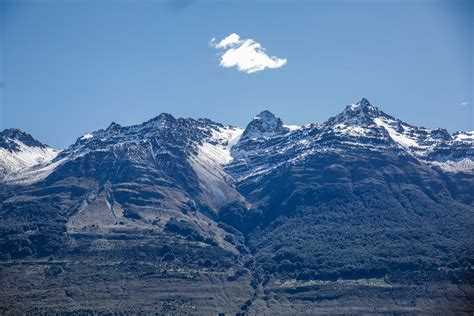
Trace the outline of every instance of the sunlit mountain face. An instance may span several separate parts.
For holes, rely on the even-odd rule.
[[[424,312],[447,313],[472,311],[474,272],[474,132],[449,133],[445,130],[416,127],[385,113],[365,98],[324,122],[299,126],[289,125],[269,111],[260,112],[243,128],[225,125],[206,119],[177,118],[165,113],[139,125],[123,126],[113,123],[109,127],[82,135],[75,143],[60,151],[43,144],[24,131],[11,129],[0,132],[0,247],[1,311],[40,313],[60,311],[83,313],[143,312],[212,314],[221,313],[277,314],[314,313],[411,313]]]

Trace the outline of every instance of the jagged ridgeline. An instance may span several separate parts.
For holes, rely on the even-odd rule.
[[[413,126],[385,113],[364,98],[323,123],[300,126],[288,125],[269,111],[263,111],[251,120],[245,129],[221,124],[207,119],[184,119],[162,114],[140,125],[122,126],[113,122],[108,128],[85,134],[65,150],[52,149],[21,130],[11,129],[0,132],[0,312],[143,312],[207,314],[212,313],[308,313],[429,312],[473,312],[474,252],[474,132],[455,132]]]

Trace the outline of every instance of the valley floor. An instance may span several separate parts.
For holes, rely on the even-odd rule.
[[[268,282],[252,287],[252,277],[248,272],[234,277],[235,273],[232,269],[221,271],[181,269],[164,271],[162,265],[151,262],[127,261],[106,262],[57,260],[3,261],[0,266],[0,313],[5,314],[57,312],[76,313],[143,313],[214,314],[223,313],[231,315],[241,312],[252,314],[330,314],[351,313],[400,314],[424,313],[447,314],[472,314],[474,310],[474,287],[470,285],[459,285],[435,283],[413,285],[389,284],[380,279],[320,281],[277,280],[270,278]]]

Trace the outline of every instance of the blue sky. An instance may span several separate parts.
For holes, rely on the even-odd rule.
[[[107,127],[111,120],[124,125],[140,123],[165,111],[179,117],[207,117],[220,122],[243,126],[260,110],[269,109],[290,124],[321,122],[338,113],[347,105],[366,97],[385,111],[409,123],[429,127],[446,127],[449,131],[474,129],[472,109],[473,104],[474,8],[472,1],[348,1],[130,1],[65,1],[43,1],[3,0],[0,5],[1,75],[1,113],[0,128],[16,127],[24,129],[43,142],[62,148],[72,143],[83,133]],[[234,67],[226,68],[219,66],[221,52],[212,46],[211,38],[221,39],[235,32],[243,39],[253,39],[265,48],[268,55],[286,59],[286,64],[276,69],[269,69],[249,74]]]

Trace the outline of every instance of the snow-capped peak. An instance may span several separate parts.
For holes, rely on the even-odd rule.
[[[0,133],[0,177],[39,165],[46,164],[56,157],[59,151],[44,144],[33,138],[30,134],[18,129],[6,129]]]
[[[253,139],[267,137],[272,136],[276,134],[289,132],[289,128],[285,127],[283,123],[280,118],[276,117],[274,114],[267,110],[260,112],[257,116],[256,115],[253,119],[247,126],[245,130],[242,135],[242,139]]]
[[[254,120],[261,120],[274,127],[276,127],[278,124],[279,118],[278,118],[271,112],[267,110],[265,110],[261,112],[256,116],[255,115]]]
[[[153,127],[164,128],[169,126],[176,122],[177,119],[175,117],[168,113],[161,113],[161,114],[142,124],[143,127]]]
[[[441,142],[450,141],[452,138],[446,130],[442,129],[429,129],[413,126],[391,116],[382,111],[377,107],[372,104],[365,98],[354,104],[346,106],[343,112],[331,118],[323,124],[325,129],[339,135],[354,137],[361,137],[375,139],[379,140],[384,139],[393,141],[400,147],[420,151],[418,154],[422,155],[430,148]]]
[[[369,100],[364,97],[360,100],[360,101],[356,103],[356,106],[359,107],[366,107],[373,108],[375,109],[376,107],[371,104]]]
[[[364,116],[377,117],[383,115],[379,108],[371,104],[366,98],[362,98],[360,101],[353,105],[349,106],[351,112],[356,116]]]
[[[330,118],[326,123],[326,125],[345,124],[364,126],[368,126],[374,124],[374,118],[382,117],[394,119],[383,112],[377,107],[371,104],[366,98],[362,98],[359,102],[346,106],[345,110],[334,117]]]
[[[64,162],[73,160],[95,152],[109,152],[117,156],[124,155],[140,161],[156,162],[159,157],[182,155],[190,158],[193,162],[193,167],[200,171],[199,176],[204,179],[204,171],[215,174],[221,183],[224,168],[231,168],[253,172],[256,167],[259,172],[272,167],[274,163],[282,164],[300,159],[320,150],[333,150],[338,141],[342,147],[353,146],[377,150],[394,150],[407,153],[424,161],[435,162],[452,170],[472,170],[473,153],[474,132],[458,132],[451,135],[444,129],[429,129],[410,125],[387,114],[363,98],[359,102],[345,107],[344,111],[322,124],[301,126],[285,125],[282,120],[269,111],[264,111],[255,116],[245,129],[237,128],[220,124],[207,119],[175,118],[169,114],[163,113],[144,123],[130,126],[122,126],[112,122],[108,128],[84,134],[73,144],[58,155],[58,151],[39,142],[22,130],[11,129],[0,132],[0,178],[7,182],[7,175],[14,180],[21,174],[23,179],[30,182],[43,178]],[[269,159],[261,157],[270,154]],[[272,158],[277,154],[279,158]]]
[[[48,147],[35,139],[29,134],[22,130],[14,128],[9,128],[11,129],[6,129],[0,133],[0,147],[13,152],[20,150],[20,143],[24,144],[25,146],[43,148]]]

